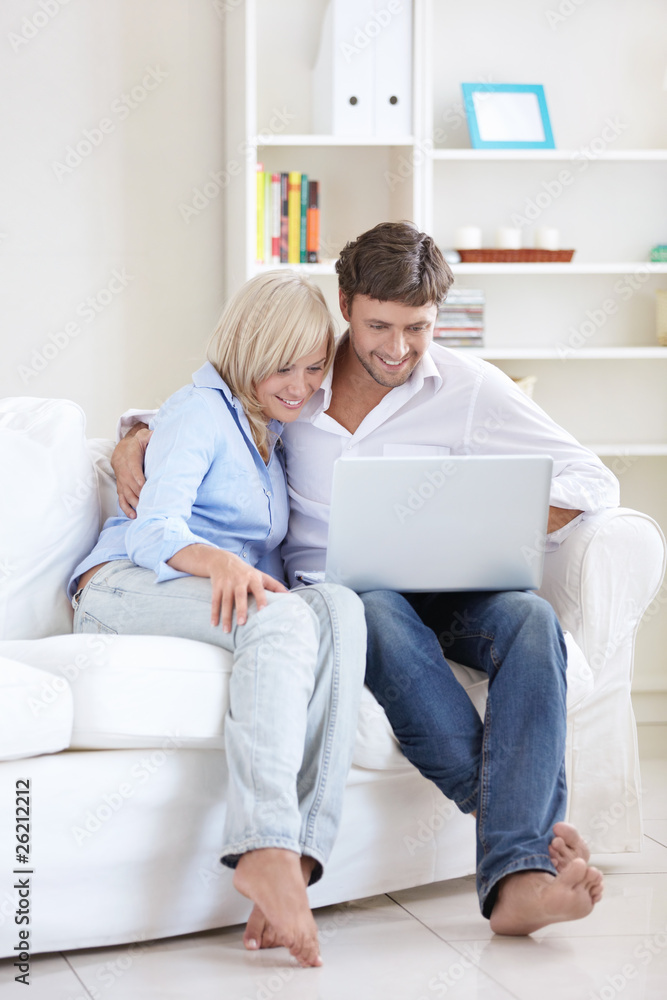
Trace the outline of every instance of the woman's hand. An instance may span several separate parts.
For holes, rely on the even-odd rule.
[[[136,509],[141,489],[145,483],[145,478],[143,469],[145,452],[152,433],[145,424],[136,424],[119,443],[114,450],[111,457],[111,464],[116,476],[116,483],[120,507],[127,517],[132,519],[136,518]]]
[[[193,575],[210,577],[212,586],[211,625],[218,626],[222,615],[222,632],[231,632],[233,611],[235,606],[237,624],[244,625],[247,620],[248,594],[254,595],[259,610],[267,605],[266,591],[288,593],[287,587],[269,575],[250,566],[235,554],[204,544],[195,544],[185,547],[168,560],[168,564],[176,569]]]

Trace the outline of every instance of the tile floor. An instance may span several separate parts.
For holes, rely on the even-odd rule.
[[[240,926],[142,945],[34,957],[30,1000],[271,1000],[432,1000],[446,996],[458,1000],[571,1000],[667,1000],[667,760],[647,760],[642,765],[646,843],[642,854],[606,856],[593,860],[607,873],[605,898],[586,921],[554,925],[524,939],[494,938],[478,911],[473,878],[462,878],[316,911],[325,965],[320,969],[300,970],[283,949],[251,954],[244,951]],[[23,996],[9,961],[0,962],[0,998]]]

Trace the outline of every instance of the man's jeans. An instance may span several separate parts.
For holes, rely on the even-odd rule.
[[[366,683],[385,710],[405,756],[465,813],[477,810],[477,889],[483,915],[489,917],[495,902],[499,880],[510,873],[529,869],[556,873],[548,854],[553,824],[565,816],[566,790],[564,760],[566,729],[566,647],[556,615],[548,603],[531,592],[406,594],[375,590],[361,595],[366,611],[368,642]],[[490,683],[484,723],[443,657],[486,672]]]
[[[233,868],[242,854],[258,848],[280,847],[317,860],[311,882],[318,880],[329,857],[339,825],[343,795],[352,756],[365,664],[365,627],[362,602],[350,589],[324,583],[283,594],[267,593],[268,605],[258,613],[254,600],[250,600],[246,625],[233,624],[231,634],[211,625],[211,586],[209,578],[187,576],[156,584],[154,573],[125,559],[113,561],[100,569],[75,600],[74,631],[179,636],[217,645],[235,654],[230,684],[230,708],[225,721],[225,744],[230,775],[222,862]]]

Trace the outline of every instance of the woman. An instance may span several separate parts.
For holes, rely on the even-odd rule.
[[[286,946],[303,966],[320,964],[316,926],[307,900],[306,885],[319,880],[335,839],[351,757],[365,663],[365,624],[361,602],[351,591],[331,584],[286,591],[279,548],[287,529],[288,499],[279,434],[283,424],[295,420],[333,362],[334,325],[320,291],[296,273],[276,270],[250,280],[228,304],[209,343],[207,363],[159,410],[145,458],[146,479],[133,521],[123,515],[108,519],[93,552],[76,568],[71,581],[75,631],[175,635],[220,645],[235,654],[224,735],[231,781],[221,861],[235,870],[234,885],[256,904],[245,935],[248,948],[272,942]]]

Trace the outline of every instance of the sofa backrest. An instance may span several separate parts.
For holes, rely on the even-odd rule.
[[[67,582],[75,565],[94,547],[100,527],[100,506],[97,479],[85,438],[85,415],[78,405],[68,400],[14,397],[0,400],[0,467],[2,474],[0,493],[0,639],[38,638],[71,632],[72,610],[65,592]]]

